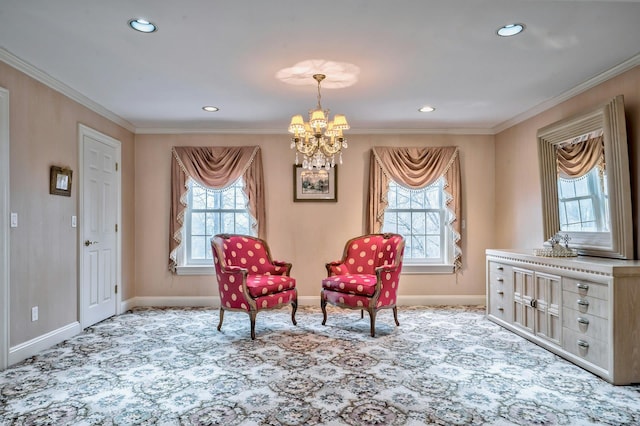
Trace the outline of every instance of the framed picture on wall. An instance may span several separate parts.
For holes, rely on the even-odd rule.
[[[51,166],[50,173],[50,194],[66,196],[71,196],[72,174],[72,169],[56,166]]]
[[[337,166],[327,169],[322,168],[318,169],[304,169],[299,165],[293,165],[294,181],[294,190],[293,194],[294,198],[294,202],[313,201],[320,201],[337,202]]]

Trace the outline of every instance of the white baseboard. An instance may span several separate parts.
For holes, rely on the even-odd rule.
[[[483,293],[482,295],[412,295],[398,296],[398,306],[433,306],[437,305],[446,306],[452,306],[485,305],[486,301],[486,297]]]
[[[136,307],[206,307],[219,308],[220,304],[219,297],[212,296],[210,297],[135,297],[122,302],[122,308],[121,313]],[[450,306],[469,305],[484,305],[486,300],[485,295],[426,295],[414,296],[408,295],[398,297],[398,306],[423,306],[446,305]],[[298,306],[320,306],[320,300],[319,296],[298,296]]]
[[[9,348],[9,365],[15,364],[39,353],[80,333],[81,331],[81,327],[79,322],[74,322],[65,326],[13,347]]]

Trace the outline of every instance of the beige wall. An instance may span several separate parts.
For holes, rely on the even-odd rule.
[[[261,145],[265,173],[267,214],[267,237],[273,256],[293,263],[292,276],[297,278],[300,297],[319,297],[320,280],[326,276],[325,262],[338,259],[348,238],[364,233],[369,154],[371,146],[459,146],[462,172],[463,214],[467,225],[463,232],[463,269],[459,275],[404,275],[400,289],[400,295],[484,295],[484,250],[493,246],[494,184],[494,136],[444,135],[349,135],[349,147],[344,154],[344,164],[338,168],[338,203],[293,202],[293,164],[295,155],[289,147],[289,140],[287,135],[184,135],[137,135],[135,144],[136,242],[136,297],[169,296],[218,296],[212,276],[175,276],[168,271],[168,234],[170,183],[170,150],[172,146],[224,146]]]
[[[10,230],[10,346],[14,346],[79,320],[78,303],[78,276],[77,228],[71,228],[71,217],[78,214],[78,185],[74,181],[71,197],[49,195],[49,171],[51,165],[70,166],[76,179],[78,170],[78,123],[85,124],[122,142],[122,180],[123,188],[122,211],[123,283],[125,298],[134,296],[132,287],[135,259],[133,249],[133,197],[134,135],[126,130],[0,61],[0,86],[10,91],[10,211],[18,213],[19,226]],[[34,305],[39,307],[39,320],[31,323],[31,309]]]
[[[496,135],[495,177],[496,187],[495,223],[497,248],[529,248],[540,247],[543,242],[541,200],[537,154],[537,142],[536,133],[539,128],[595,107],[620,94],[624,95],[631,177],[630,187],[634,216],[635,259],[639,252],[638,225],[640,221],[640,214],[638,207],[640,193],[640,66],[635,68],[593,88]]]

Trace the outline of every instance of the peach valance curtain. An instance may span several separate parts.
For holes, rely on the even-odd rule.
[[[597,166],[603,171],[605,167],[604,146],[604,140],[602,135],[581,142],[564,146],[558,149],[556,153],[558,172],[559,176],[566,179],[578,178],[584,175]]]
[[[186,198],[188,190],[188,180],[193,179],[197,184],[214,189],[221,189],[235,182],[238,178],[242,177],[244,182],[244,191],[248,200],[248,209],[250,214],[254,219],[254,225],[258,237],[265,238],[265,210],[264,181],[260,147],[256,146],[245,147],[172,147],[171,179],[170,237],[169,246],[170,251],[169,262],[169,269],[174,272],[177,265],[176,252],[182,241],[182,231],[187,203]]]
[[[454,268],[456,272],[461,266],[460,231],[461,203],[461,183],[458,147],[374,147],[371,152],[370,159],[367,229],[371,233],[376,233],[381,231],[384,221],[384,212],[388,205],[387,195],[390,180],[410,189],[421,189],[431,184],[441,177],[445,178],[445,191],[448,195],[447,208],[450,214],[449,220],[454,237]]]

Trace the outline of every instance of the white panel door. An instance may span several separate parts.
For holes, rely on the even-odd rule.
[[[81,135],[83,148],[81,225],[82,229],[81,250],[82,254],[81,277],[81,310],[82,328],[87,327],[116,314],[117,258],[117,228],[119,195],[117,174],[116,147],[99,140],[92,135],[87,133]]]

